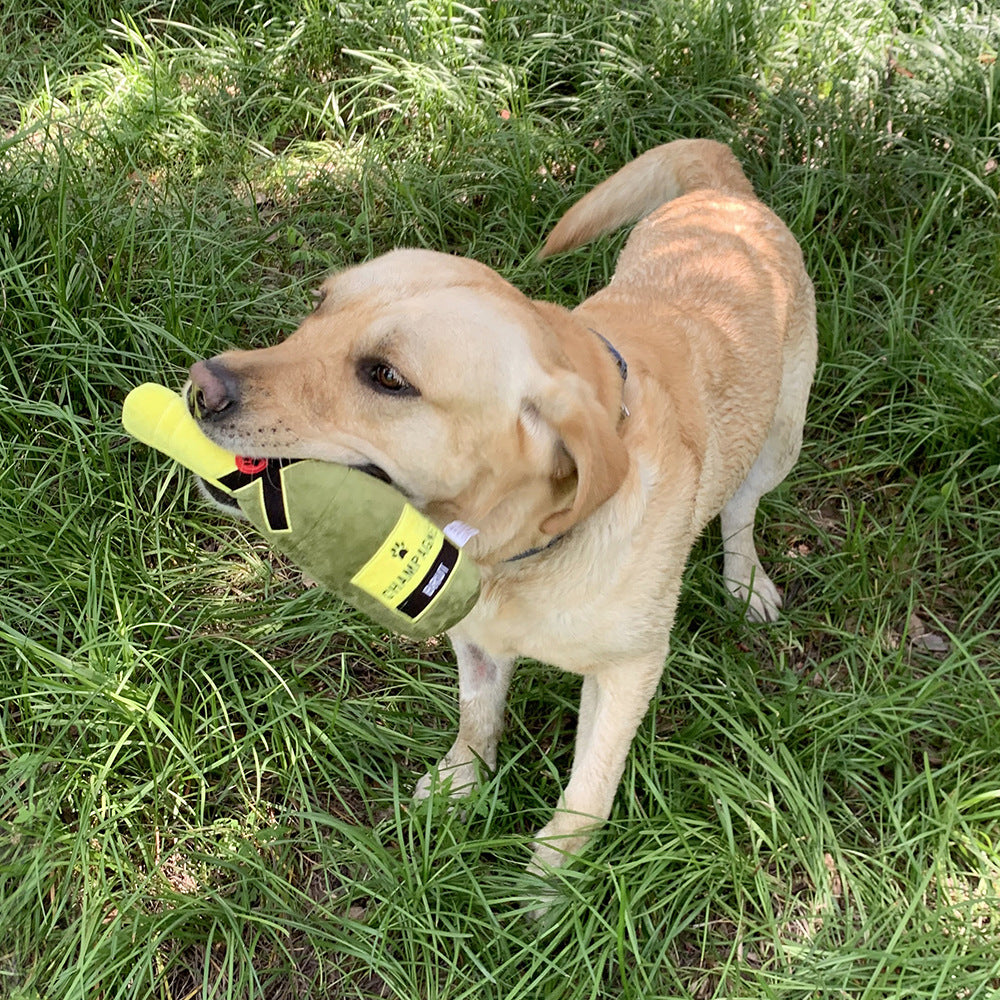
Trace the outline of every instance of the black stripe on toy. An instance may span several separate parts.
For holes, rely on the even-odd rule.
[[[416,619],[429,605],[446,584],[458,561],[459,549],[448,540],[444,538],[441,550],[433,561],[430,569],[412,593],[397,606],[397,610],[412,619]]]
[[[284,485],[282,473],[285,468],[298,462],[301,459],[269,459],[259,471],[248,472],[237,469],[218,480],[228,490],[235,492],[255,482],[260,482],[262,493],[262,506],[269,529],[273,531],[289,530],[289,526],[284,499]]]

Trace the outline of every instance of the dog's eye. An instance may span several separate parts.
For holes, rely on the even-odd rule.
[[[383,361],[370,361],[363,364],[362,369],[363,374],[371,387],[377,391],[385,394],[418,395],[417,390],[405,380],[395,367]]]

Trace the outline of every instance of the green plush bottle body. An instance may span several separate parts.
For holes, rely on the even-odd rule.
[[[446,630],[468,614],[479,595],[479,579],[477,567],[436,525],[410,505],[396,489],[356,469],[311,460],[287,461],[273,461],[231,492],[244,514],[277,550],[281,551],[313,579],[332,590],[380,624],[413,638],[426,638]]]
[[[149,383],[132,390],[124,402],[122,421],[127,432],[171,457],[235,500],[244,514],[275,548],[286,555],[316,582],[336,593],[384,627],[414,638],[427,638],[450,628],[469,613],[479,596],[479,568],[431,520],[415,509],[397,489],[356,468],[308,459],[250,459],[237,456],[206,438],[182,398],[165,387]]]

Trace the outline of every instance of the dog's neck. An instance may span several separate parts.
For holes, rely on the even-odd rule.
[[[473,484],[467,494],[448,501],[427,503],[423,508],[439,525],[458,526],[459,534],[465,538],[469,556],[484,568],[519,567],[550,551],[558,549],[575,528],[575,523],[549,534],[540,527],[556,511],[566,510],[572,506],[578,489],[576,472],[570,467],[550,480],[548,498],[528,509],[518,505],[516,492],[508,496],[502,488],[491,496],[482,496],[481,488]],[[584,324],[563,307],[535,302],[545,317],[559,366],[570,369],[591,385],[600,406],[617,425],[617,434],[621,438],[629,413],[624,400],[629,368],[626,360],[610,340],[597,330]],[[521,526],[510,533],[512,523]]]
[[[587,324],[573,312],[557,304],[535,300],[532,305],[541,315],[563,358],[564,363],[592,385],[599,400],[611,412],[617,412],[622,420],[629,415],[624,402],[624,390],[628,373],[628,365],[623,355],[605,334]]]
[[[625,385],[628,374],[628,364],[623,356],[608,338],[593,328],[588,328],[603,344],[615,362],[621,379],[621,397],[619,422],[623,421],[630,415],[625,400]],[[567,531],[555,535],[546,543],[528,548],[502,561],[509,563],[519,562],[544,553],[551,549],[563,540],[571,532]]]

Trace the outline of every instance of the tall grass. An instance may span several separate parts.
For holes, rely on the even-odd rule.
[[[140,4],[69,0],[57,10],[13,0],[0,13],[0,997],[161,997],[640,998],[988,998],[1000,990],[1000,513],[1000,222],[999,18],[991,4],[858,0],[801,4],[575,0],[482,3],[193,0]],[[314,588],[239,525],[216,519],[175,471],[123,438],[117,418],[125,391],[145,378],[177,384],[192,360],[227,347],[269,343],[293,327],[320,275],[402,244],[476,256],[532,294],[572,303],[608,279],[622,235],[541,265],[532,257],[548,227],[577,195],[643,149],[677,136],[709,136],[732,143],[760,194],[796,231],[817,285],[822,356],[800,465],[762,510],[762,549],[789,607],[775,628],[749,628],[723,598],[715,529],[695,549],[662,688],[637,738],[611,822],[585,856],[555,877],[556,898],[541,921],[530,917],[543,888],[523,872],[531,831],[543,822],[571,761],[576,681],[530,662],[517,675],[498,772],[461,813],[408,803],[413,780],[447,748],[457,709],[448,650],[386,636]]]

